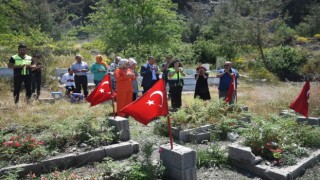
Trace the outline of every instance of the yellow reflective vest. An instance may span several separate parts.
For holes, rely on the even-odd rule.
[[[31,61],[32,57],[31,56],[25,55],[25,58],[24,59],[22,58],[17,54],[11,57],[15,60],[15,65],[19,66],[24,65],[31,65],[32,59]],[[30,73],[29,70],[29,68],[28,70],[25,66],[23,69],[22,67],[21,74],[22,75],[26,75]]]
[[[182,73],[179,71],[178,73],[174,73],[173,76],[169,77],[171,76],[168,75],[168,82],[170,86],[183,86],[183,81],[182,77],[183,77]],[[170,73],[176,72],[175,71],[175,69],[173,68],[169,68],[168,71],[169,71],[168,74]]]

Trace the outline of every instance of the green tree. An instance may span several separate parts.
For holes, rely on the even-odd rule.
[[[170,48],[170,42],[180,39],[181,27],[183,23],[180,17],[177,15],[176,10],[177,6],[173,4],[170,0],[124,0],[112,1],[102,0],[93,8],[97,11],[89,16],[91,24],[91,32],[95,32],[98,36],[104,40],[106,44],[116,52],[128,49],[131,45],[138,51],[141,46],[149,46],[151,52],[152,48]]]

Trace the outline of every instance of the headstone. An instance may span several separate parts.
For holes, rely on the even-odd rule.
[[[166,144],[161,146],[159,151],[160,153],[160,158],[162,161],[166,169],[165,172],[165,179],[184,180],[195,180],[196,178],[196,152],[193,150],[187,147],[182,146],[177,144],[173,144],[173,149],[171,149],[171,145],[170,144]]]
[[[228,146],[228,157],[231,159],[239,161],[246,163],[253,164],[251,165],[256,164],[261,161],[262,161],[261,157],[257,156],[257,157],[253,154],[250,147],[244,147],[237,144],[233,144]]]
[[[119,117],[121,116],[117,116],[115,117],[109,117],[109,126],[114,126],[115,128],[115,132],[118,137],[119,135],[119,139],[122,141],[126,141],[130,140],[130,135],[129,122],[127,118]]]

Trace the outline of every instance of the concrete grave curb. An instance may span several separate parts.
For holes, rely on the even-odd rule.
[[[296,165],[284,167],[272,167],[267,165],[257,164],[256,165],[257,162],[252,161],[252,162],[244,160],[242,160],[247,158],[245,157],[240,157],[242,154],[247,155],[247,148],[252,149],[248,147],[242,147],[239,145],[229,145],[229,157],[231,164],[237,167],[245,170],[262,178],[268,179],[285,180],[294,179],[304,173],[306,169],[313,166],[316,162],[320,160],[320,150],[314,151],[316,152],[311,153],[309,157],[301,159]],[[237,156],[236,158],[230,154],[234,154],[234,152],[238,152]],[[241,151],[245,152],[243,153],[238,153]]]
[[[36,174],[38,176],[41,174],[51,172],[55,170],[61,170],[70,168],[75,167],[80,167],[88,164],[94,162],[102,162],[103,159],[108,156],[114,159],[119,159],[126,158],[134,154],[139,152],[139,144],[134,141],[126,141],[128,142],[123,142],[116,144],[112,144],[114,145],[100,147],[87,152],[79,153],[73,153],[61,156],[51,158],[37,163],[25,164],[21,164],[13,166],[2,168],[0,170],[0,178],[5,176],[9,172],[17,172],[20,178],[21,177],[25,176],[31,172]]]

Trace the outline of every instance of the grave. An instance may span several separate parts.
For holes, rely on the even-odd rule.
[[[306,169],[313,166],[316,162],[320,160],[320,150],[317,150],[311,153],[309,157],[300,159],[299,160],[296,165],[291,166],[277,167],[273,167],[269,165],[262,163],[261,158],[254,156],[251,152],[251,148],[242,146],[237,144],[233,144],[228,146],[228,156],[231,164],[241,169],[243,169],[262,178],[267,179],[286,180],[290,179],[294,179],[304,173]]]

